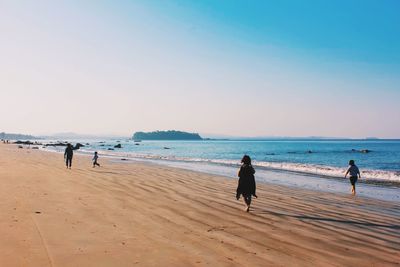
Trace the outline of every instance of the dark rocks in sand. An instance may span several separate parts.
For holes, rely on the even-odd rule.
[[[86,146],[80,143],[78,143],[74,146],[74,150],[77,150],[81,148],[81,147],[85,147]]]
[[[30,145],[35,144],[33,142],[29,141],[23,141],[17,140],[19,141],[14,142],[14,144],[19,144]]]
[[[164,149],[171,149],[168,147],[164,147]]]
[[[24,147],[21,145],[19,145],[18,148],[21,149]]]
[[[43,145],[46,146],[67,146],[67,143],[66,142],[62,143],[64,142],[59,142],[57,143],[50,143]]]
[[[114,148],[108,148],[108,150],[114,150]]]
[[[30,148],[32,149],[39,149],[39,147],[35,146],[35,147]]]
[[[120,144],[118,144],[113,147],[115,148],[122,148],[122,145]]]
[[[56,143],[48,143],[43,145],[46,147],[50,146],[59,147],[57,146],[64,147],[68,145],[68,143],[66,142],[58,142]],[[73,149],[76,150],[81,149],[79,148],[84,147],[86,146],[80,143],[77,143],[74,147],[73,145]]]
[[[98,145],[101,146],[102,146],[102,147],[106,145],[102,144]]]
[[[141,144],[137,143],[135,143],[136,146],[137,144],[137,146]]]
[[[121,159],[122,161],[126,161],[128,159],[122,158]]]

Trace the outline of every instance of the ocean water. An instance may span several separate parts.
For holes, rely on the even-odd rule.
[[[100,157],[114,157],[120,159],[137,160],[217,174],[235,178],[237,169],[244,154],[250,155],[257,172],[256,179],[260,181],[326,191],[339,192],[348,192],[348,181],[343,178],[350,159],[355,160],[361,171],[360,190],[361,195],[375,196],[379,194],[381,199],[399,200],[400,194],[400,141],[368,140],[359,141],[351,140],[330,141],[326,140],[306,141],[284,140],[260,141],[150,141],[135,142],[131,140],[81,141],[80,142],[88,145],[80,149],[80,153],[91,153],[98,150]],[[61,151],[63,147],[48,149]],[[121,144],[122,148],[113,148],[117,144]]]

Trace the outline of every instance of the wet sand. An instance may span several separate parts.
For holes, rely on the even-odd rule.
[[[92,168],[91,157],[75,154],[72,170],[66,169],[60,154],[0,144],[0,266],[332,266],[400,266],[400,205],[395,203],[328,193],[323,193],[274,185],[258,184],[257,193],[259,198],[255,200],[250,213],[243,212],[243,202],[235,199],[236,180],[227,178],[150,164],[110,161],[100,157],[101,168]]]

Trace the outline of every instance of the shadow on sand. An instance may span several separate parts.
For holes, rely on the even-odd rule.
[[[256,211],[255,210],[254,214],[269,214],[280,217],[290,217],[295,218],[301,220],[305,220],[322,221],[340,223],[347,224],[364,226],[371,227],[378,227],[392,229],[400,229],[400,225],[386,224],[380,224],[376,223],[359,221],[351,220],[345,220],[332,218],[302,215],[288,214],[275,212],[266,210],[263,210],[258,212]]]

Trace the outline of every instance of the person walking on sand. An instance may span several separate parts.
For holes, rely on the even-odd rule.
[[[256,188],[255,177],[254,178],[255,171],[251,164],[251,159],[248,155],[244,155],[241,161],[242,164],[238,173],[239,181],[238,180],[238,185],[236,193],[236,198],[238,201],[241,195],[242,195],[244,199],[245,205],[245,211],[248,212],[250,211],[250,208],[252,197],[253,196],[257,198],[256,192]]]
[[[94,156],[92,160],[93,160],[93,168],[96,166],[100,167],[100,164],[97,162],[98,158],[98,152],[96,152],[98,151],[94,152]]]
[[[71,144],[69,143],[68,142],[66,149],[65,148],[64,158],[66,161],[66,167],[70,169],[71,169],[73,153],[73,149]]]
[[[347,178],[347,175],[350,174],[350,179],[349,177],[352,186],[352,190],[351,191],[353,195],[356,195],[356,189],[355,185],[358,179],[361,178],[360,172],[358,168],[355,164],[355,162],[354,160],[350,160],[349,163],[349,167],[346,172],[345,174],[345,178]]]

